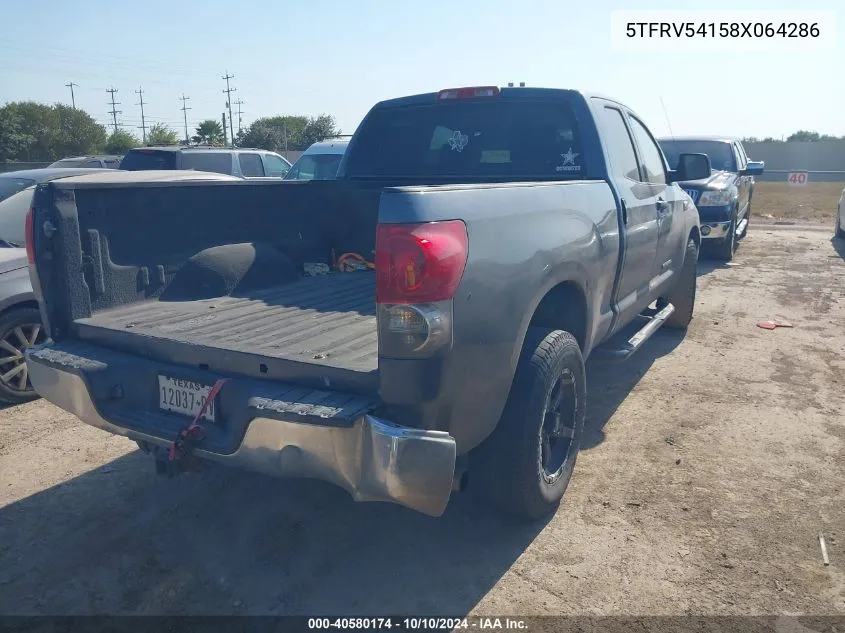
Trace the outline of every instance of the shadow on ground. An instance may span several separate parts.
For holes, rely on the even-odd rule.
[[[323,614],[464,614],[471,610],[490,590],[543,529],[546,523],[522,524],[489,511],[467,494],[455,495],[444,516],[436,520],[389,504],[355,504],[345,492],[317,481],[286,481],[212,466],[203,473],[169,480],[155,475],[152,459],[136,450],[112,462],[0,509],[0,613],[9,614]],[[679,332],[658,332],[627,364],[588,363],[588,377],[591,393],[584,449],[592,448],[603,440],[605,424],[655,360],[675,348],[683,338]]]
[[[587,364],[588,405],[582,449],[590,449],[601,443],[605,439],[604,428],[619,407],[657,359],[670,353],[683,341],[684,335],[683,331],[663,329],[657,332],[631,357],[627,361],[616,363],[590,359]],[[632,325],[616,335],[609,345],[615,341],[622,342],[636,331],[636,326]]]

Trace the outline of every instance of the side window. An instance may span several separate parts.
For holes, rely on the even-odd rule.
[[[644,181],[649,183],[662,184],[666,184],[666,177],[662,154],[658,146],[645,126],[636,118],[630,116],[632,131],[641,155],[642,164],[644,169]]]
[[[638,181],[640,177],[636,156],[630,135],[624,121],[622,112],[616,108],[604,107],[602,111],[602,126],[606,148],[609,156],[611,173],[621,175],[631,180]]]
[[[246,177],[264,177],[264,170],[260,155],[256,153],[242,153],[238,155],[240,168],[243,176]]]
[[[105,163],[105,167],[113,169],[117,169],[120,163],[116,160],[106,160]]]
[[[85,167],[98,168],[103,167],[103,166],[99,160],[89,160],[85,165]]]
[[[272,177],[282,177],[289,171],[290,167],[280,158],[272,154],[263,154],[266,175]]]

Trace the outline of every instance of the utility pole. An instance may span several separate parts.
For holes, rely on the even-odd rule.
[[[224,138],[224,146],[228,145],[227,135],[226,128],[227,124],[226,119],[226,114],[224,111],[222,114],[222,127]]]
[[[235,102],[238,107],[238,134],[241,135],[242,125],[242,115],[243,111],[242,111],[241,107],[244,103],[240,98]]]
[[[185,140],[186,145],[190,145],[188,133],[187,118],[187,110],[192,109],[186,106],[186,101],[190,99],[190,97],[185,97],[184,92],[180,98],[183,103],[181,110],[183,111],[184,122]]]
[[[146,135],[145,118],[144,111],[143,90],[139,87],[140,88],[134,92],[140,95],[140,104],[135,105],[140,105],[141,111],[141,118],[142,122],[141,126],[142,132],[143,143],[146,144]]]
[[[77,109],[75,107],[75,101],[74,92],[73,90],[74,86],[78,87],[78,85],[73,82],[69,82],[68,84],[65,84],[65,86],[70,88],[72,100],[72,105],[73,109]]]
[[[234,78],[234,75],[229,75],[227,70],[226,74],[222,77],[226,82],[227,88],[223,92],[227,95],[227,99],[226,106],[228,110],[229,116],[229,126],[230,132],[234,146],[234,136],[232,116],[231,101],[231,92],[236,91],[236,88],[230,88],[229,80]],[[224,124],[224,136],[225,134],[225,122]]]
[[[120,105],[120,102],[114,102],[114,94],[119,90],[112,88],[106,90],[111,96],[111,102],[112,110],[108,112],[113,116],[113,120],[114,132],[117,132],[118,128],[117,119],[117,114],[122,113],[122,111],[116,109],[116,105]]]

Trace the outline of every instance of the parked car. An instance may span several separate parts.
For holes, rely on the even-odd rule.
[[[700,232],[696,206],[675,182],[699,180],[711,172],[706,155],[685,153],[672,171],[643,120],[619,102],[570,90],[482,87],[454,89],[385,101],[374,106],[351,139],[336,180],[313,187],[210,183],[104,186],[90,176],[56,182],[38,191],[29,220],[31,273],[52,342],[28,353],[30,379],[43,397],[98,428],[129,437],[154,456],[158,473],[175,474],[205,458],[280,476],[317,477],[343,487],[358,501],[392,501],[436,517],[443,512],[453,491],[469,485],[496,506],[528,519],[548,514],[558,506],[570,479],[583,435],[586,395],[584,359],[596,352],[618,361],[629,357],[662,325],[684,329],[693,317]]]
[[[86,156],[72,157],[61,159],[49,165],[48,168],[100,168],[119,169],[122,156],[112,155],[96,155],[94,156]]]
[[[845,190],[844,188],[838,203],[836,220],[835,231],[835,236],[841,239],[845,240],[845,230],[843,230],[843,226],[845,223]]]
[[[173,147],[147,147],[131,149],[126,154],[121,163],[121,169],[132,171],[141,170],[169,170],[176,169],[214,172],[249,179],[279,179],[289,172],[291,164],[281,155],[265,150],[249,148],[187,147],[175,146]]]
[[[120,171],[97,168],[43,168],[0,174],[0,401],[15,404],[27,401],[37,396],[32,387],[24,361],[24,350],[34,344],[43,342],[44,336],[38,306],[30,281],[25,246],[25,218],[32,205],[33,195],[37,185],[71,177],[99,174],[101,183],[118,181],[128,183],[142,181],[146,182],[166,180],[238,180],[220,175],[191,172],[147,172],[142,175],[130,175]]]
[[[34,344],[44,342],[44,337],[38,306],[30,282],[25,247],[25,217],[32,205],[33,192],[38,184],[74,175],[105,171],[105,169],[53,167],[10,172],[0,174],[0,401],[9,404],[16,404],[27,401],[35,397],[24,360],[24,351]]]
[[[349,143],[349,138],[336,138],[317,142],[308,147],[293,164],[290,170],[284,178],[286,180],[331,180],[336,178],[338,167]]]
[[[705,153],[710,158],[712,173],[707,177],[700,180],[680,183],[696,204],[701,220],[701,234],[706,243],[714,244],[718,258],[728,261],[732,259],[739,240],[746,236],[751,215],[751,205],[754,187],[754,176],[764,172],[764,162],[749,161],[741,140],[727,137],[686,136],[657,139],[670,166],[676,166],[681,153]]]

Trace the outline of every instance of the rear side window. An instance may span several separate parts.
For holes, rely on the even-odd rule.
[[[290,165],[276,155],[270,154],[264,154],[264,161],[266,169],[266,175],[272,177],[281,177],[288,173]]]
[[[183,152],[182,156],[181,165],[182,169],[194,170],[227,174],[232,174],[232,154],[227,152],[209,152],[197,151],[195,152]]]
[[[0,177],[0,201],[5,199],[26,188],[35,184],[35,181],[31,179],[11,177]]]
[[[244,177],[264,177],[264,171],[260,155],[255,153],[249,153],[247,154],[239,154],[238,158],[241,171]]]
[[[171,170],[176,169],[176,152],[149,150],[129,150],[120,163],[120,168],[124,170]]]
[[[632,131],[639,149],[644,170],[644,177],[645,182],[660,184],[666,184],[666,176],[662,153],[659,147],[645,126],[636,118],[630,117]]]
[[[540,101],[492,99],[455,101],[372,110],[359,130],[347,160],[346,175],[350,177],[465,177],[521,179],[576,179],[584,177],[583,157],[573,113],[569,104],[563,101]]]
[[[609,165],[612,173],[636,181],[640,180],[639,170],[633,143],[625,123],[622,112],[616,108],[604,107],[602,111],[602,128],[604,141],[608,155]]]

